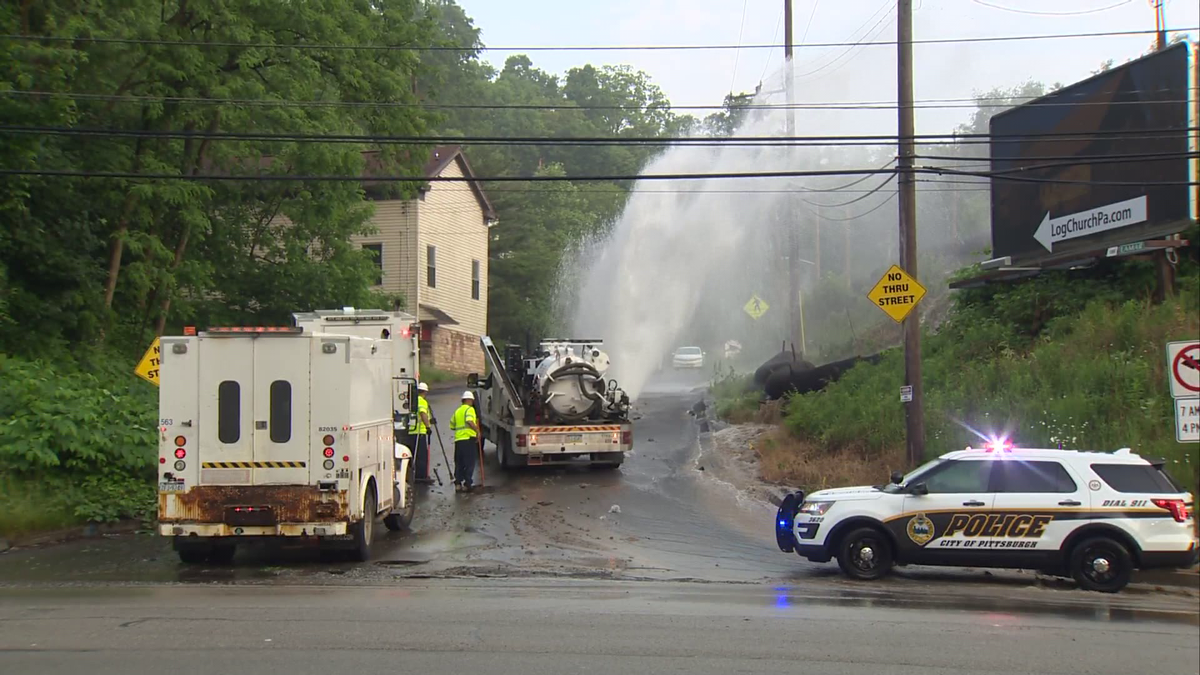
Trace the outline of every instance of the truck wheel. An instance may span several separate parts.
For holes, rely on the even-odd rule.
[[[191,565],[200,564],[206,562],[212,550],[212,546],[206,543],[182,543],[178,537],[173,545],[182,563]]]
[[[363,506],[363,519],[352,526],[353,546],[351,550],[351,558],[358,562],[367,562],[370,557],[370,548],[374,533],[374,525],[377,514],[377,500],[373,489],[368,489]]]
[[[232,563],[236,552],[236,544],[230,543],[214,544],[208,557],[209,562],[218,565],[228,565]]]
[[[1089,538],[1075,546],[1071,552],[1069,566],[1073,577],[1083,589],[1101,592],[1115,593],[1125,587],[1129,582],[1133,567],[1132,558],[1127,548],[1120,543],[1107,537]]]
[[[591,466],[597,470],[607,471],[616,470],[622,465],[625,458],[624,453],[603,453],[603,457],[605,461],[594,461]]]
[[[415,466],[414,461],[410,461],[406,470],[403,489],[405,494],[405,506],[403,511],[391,513],[384,518],[384,523],[389,531],[404,531],[409,529],[414,518],[416,507],[415,472]],[[395,488],[395,502],[399,503],[400,493],[400,488]]]
[[[894,561],[891,544],[884,533],[874,527],[864,527],[853,530],[843,537],[839,543],[837,556],[839,565],[847,576],[860,580],[874,580],[885,576],[890,570]]]
[[[497,448],[498,462],[501,468],[507,471],[515,468],[515,464],[511,442],[511,435],[506,431],[502,430],[498,430],[495,435],[495,441]]]

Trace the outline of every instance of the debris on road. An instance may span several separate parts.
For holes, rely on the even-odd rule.
[[[621,514],[621,509],[619,505],[613,505],[609,508],[609,513],[617,514]]]
[[[552,505],[555,502],[551,501],[540,501],[536,503],[538,504],[538,505],[543,507]]]
[[[578,485],[580,489],[585,489],[589,487],[590,485],[591,484],[584,482],[586,483],[582,483]]]

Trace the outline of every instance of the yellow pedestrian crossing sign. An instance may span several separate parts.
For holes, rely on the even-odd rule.
[[[140,361],[135,369],[135,374],[157,386],[159,385],[160,349],[160,339],[156,337]]]
[[[755,293],[744,307],[744,311],[752,318],[756,320],[762,317],[768,310],[770,306],[766,301],[762,299]]]
[[[925,288],[898,266],[893,265],[872,289],[867,296],[874,304],[886,313],[896,322],[902,322],[927,292]]]

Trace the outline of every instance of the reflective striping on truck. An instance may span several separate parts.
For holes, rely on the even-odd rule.
[[[608,425],[604,426],[552,426],[530,427],[528,433],[532,434],[553,433],[578,432],[618,432],[622,430],[621,425]]]
[[[258,468],[305,468],[308,463],[301,461],[267,461],[247,462],[243,461],[241,462],[204,462],[201,466],[206,469],[235,469]]]

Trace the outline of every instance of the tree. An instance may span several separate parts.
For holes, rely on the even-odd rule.
[[[20,176],[0,184],[0,202],[11,215],[0,235],[0,268],[5,270],[4,302],[10,315],[35,317],[42,336],[77,341],[101,335],[115,321],[118,332],[137,332],[151,321],[160,333],[180,302],[187,315],[215,314],[222,303],[237,310],[277,316],[290,308],[361,297],[370,283],[370,266],[345,243],[349,234],[366,231],[370,211],[361,189],[351,182],[213,183],[185,180],[198,173],[342,175],[362,170],[362,145],[216,138],[220,133],[418,135],[430,132],[435,118],[426,110],[410,107],[311,105],[309,101],[416,103],[413,83],[423,65],[414,51],[311,49],[304,44],[428,45],[440,39],[425,4],[451,7],[454,3],[411,0],[173,0],[133,0],[104,6],[64,0],[6,4],[0,10],[0,23],[6,33],[71,41],[9,40],[0,49],[5,88],[46,94],[3,97],[0,110],[7,124],[71,129],[100,128],[131,132],[135,137],[9,134],[0,137],[1,164],[8,169],[167,174],[175,180],[75,179]],[[424,159],[424,149],[385,145],[376,149],[381,172],[416,175]],[[261,227],[266,213],[289,217],[289,227]],[[21,338],[0,325],[0,346]],[[395,195],[413,194],[416,183],[395,186]],[[305,254],[313,249],[323,252],[314,263]]]

